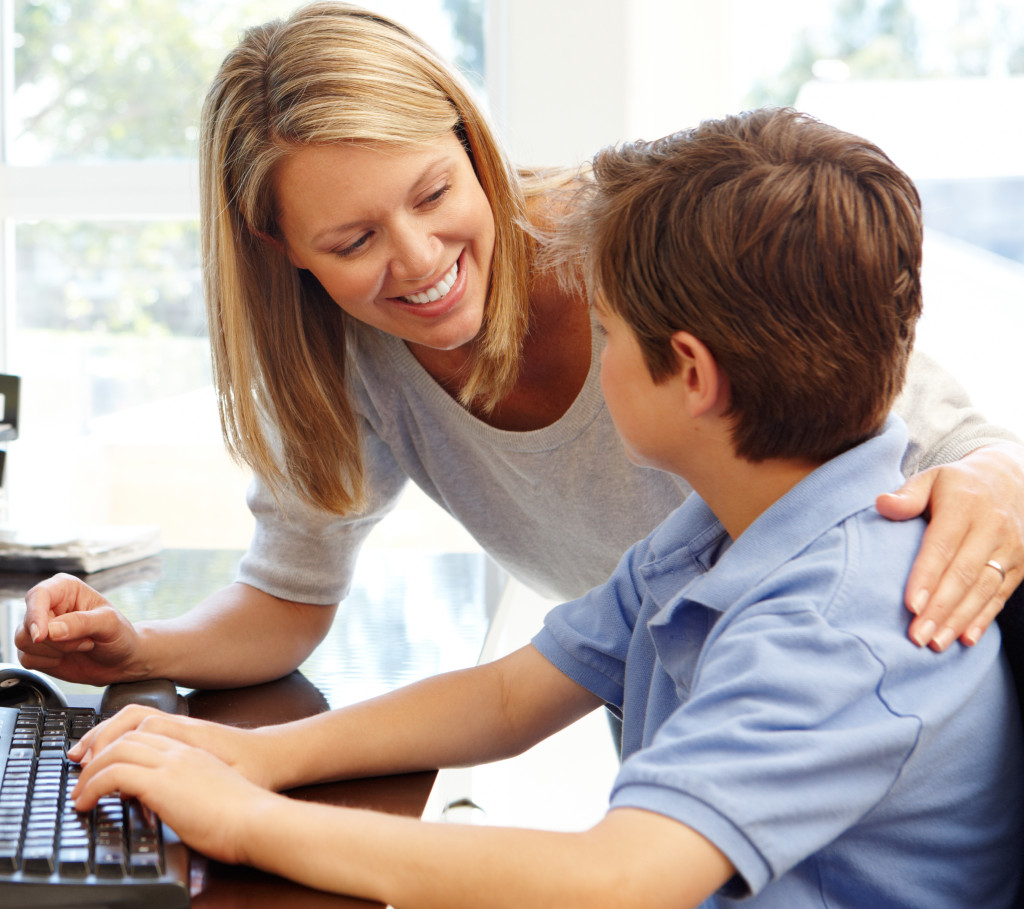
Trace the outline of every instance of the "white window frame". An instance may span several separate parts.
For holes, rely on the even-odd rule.
[[[33,167],[8,164],[9,138],[5,119],[0,115],[0,222],[2,229],[0,260],[0,370],[7,368],[9,340],[13,337],[15,295],[14,226],[16,222],[43,219],[85,220],[99,222],[113,220],[189,220],[198,218],[198,170],[195,162],[131,162],[88,164],[44,164]],[[0,111],[9,107],[14,88],[14,5],[3,0],[0,24]]]
[[[625,138],[654,138],[732,109],[735,103],[732,30],[733,2],[723,0],[555,0],[489,0],[486,49],[488,94],[497,126],[517,164],[540,166],[573,165],[590,158],[597,149]]]

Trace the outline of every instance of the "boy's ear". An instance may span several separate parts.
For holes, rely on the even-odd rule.
[[[688,332],[680,331],[671,336],[671,345],[679,366],[679,375],[689,415],[694,418],[708,414],[724,412],[729,403],[728,380],[710,351],[704,343]]]

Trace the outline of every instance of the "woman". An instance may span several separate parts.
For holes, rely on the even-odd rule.
[[[256,473],[249,497],[257,528],[236,582],[176,619],[133,626],[82,582],[61,575],[33,588],[16,642],[25,665],[93,685],[157,675],[197,688],[249,684],[281,676],[298,666],[325,634],[348,587],[357,548],[410,478],[461,521],[498,563],[550,597],[571,598],[607,579],[622,552],[668,514],[690,491],[680,480],[630,464],[601,399],[596,365],[602,342],[582,295],[567,290],[539,262],[540,235],[557,221],[558,189],[571,182],[571,174],[518,173],[508,164],[477,105],[450,69],[414,36],[383,17],[343,4],[319,3],[249,32],[224,63],[204,104],[201,161],[206,292],[222,424],[230,450]],[[930,508],[933,524],[906,588],[913,640],[942,649],[956,639],[977,640],[1023,575],[1024,450],[974,412],[955,384],[934,365],[917,356],[899,409],[911,428],[907,474],[939,464],[879,503],[887,516],[900,520]]]

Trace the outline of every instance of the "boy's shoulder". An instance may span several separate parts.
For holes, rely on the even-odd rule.
[[[925,526],[924,520],[893,522],[881,517],[874,505],[878,495],[898,487],[903,481],[898,465],[906,446],[906,430],[899,418],[891,418],[883,432],[823,465],[766,510],[736,541],[729,541],[706,505],[698,500],[685,502],[649,540],[653,563],[670,569],[673,559],[660,556],[685,539],[688,559],[704,565],[704,573],[689,581],[684,595],[722,613],[770,601],[777,608],[804,608],[824,612],[845,597],[900,604],[909,569],[919,549]],[[656,570],[649,569],[649,579],[655,581]]]

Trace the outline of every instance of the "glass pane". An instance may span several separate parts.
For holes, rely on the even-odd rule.
[[[37,222],[15,224],[16,308],[9,366],[22,380],[19,440],[10,446],[8,487],[12,510],[22,526],[38,521],[61,526],[110,523],[160,523],[167,542],[188,538],[192,545],[245,545],[250,527],[242,504],[247,477],[228,460],[221,441],[212,390],[198,257],[198,225],[194,222]]]
[[[84,4],[65,0],[14,0],[14,83],[8,120],[10,164],[188,158],[195,154],[196,129],[202,97],[223,56],[245,27],[288,13],[298,3],[264,0],[96,0]],[[364,4],[400,20],[434,44],[440,52],[467,70],[483,73],[483,0],[393,0]]]
[[[87,431],[94,419],[157,399],[195,390],[211,383],[198,258],[197,224],[180,222],[139,224],[42,222],[16,226],[16,297],[23,302],[16,310],[17,343],[10,359],[15,370],[32,373],[34,364],[48,363],[46,371],[32,382],[32,391],[41,395],[49,385],[48,406],[26,399],[26,419],[45,421],[34,430],[43,433],[47,424],[66,428],[70,421]]]
[[[743,93],[743,105],[791,104],[878,142],[916,181],[922,194],[929,226],[1024,264],[1024,145],[1024,120],[1012,112],[1024,109],[1024,5],[1012,0],[975,0],[971,2],[936,2],[932,0],[789,0],[786,17],[754,0],[737,0],[737,79]]]

